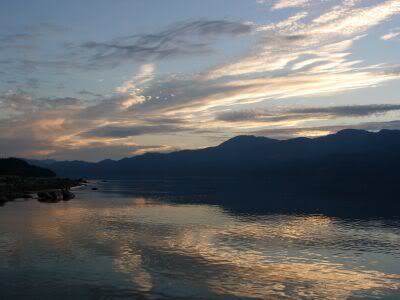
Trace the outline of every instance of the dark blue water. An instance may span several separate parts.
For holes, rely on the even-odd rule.
[[[345,214],[277,212],[275,208],[270,212],[254,212],[216,205],[217,201],[200,201],[208,199],[203,194],[186,191],[180,194],[170,191],[170,183],[148,182],[139,184],[127,181],[92,182],[99,190],[93,191],[88,188],[76,191],[77,198],[71,201],[54,204],[40,203],[34,200],[9,203],[0,208],[0,299],[268,299],[400,299],[400,220],[394,216],[349,217]],[[251,197],[241,196],[244,203],[251,207]]]

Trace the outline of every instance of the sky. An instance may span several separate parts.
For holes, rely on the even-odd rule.
[[[345,128],[355,128],[376,131],[382,129],[400,129],[400,0],[129,0],[2,0],[0,4],[0,155],[42,159],[98,161],[104,159],[119,159],[149,152],[165,152],[214,146],[236,135],[256,135],[284,139],[302,136],[313,137],[329,134]]]

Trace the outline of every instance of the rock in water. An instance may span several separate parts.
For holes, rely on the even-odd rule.
[[[38,199],[39,201],[50,200],[51,198],[52,197],[48,194],[50,193],[44,192],[39,192],[37,193]]]
[[[48,202],[52,203],[59,202],[61,199],[61,193],[59,193],[52,191],[54,192],[41,192],[37,193],[38,199],[41,202]]]
[[[68,190],[62,190],[62,196],[64,201],[67,201],[72,199],[75,198],[75,195],[71,192]]]
[[[58,191],[53,191],[51,194],[54,200],[55,199],[57,201],[63,200],[63,195],[61,190],[56,190]]]
[[[47,192],[38,192],[37,195],[40,201],[41,200],[50,200],[51,198],[50,194]]]

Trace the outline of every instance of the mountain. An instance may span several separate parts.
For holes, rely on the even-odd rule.
[[[360,130],[346,129],[333,134],[316,138],[297,138],[285,140],[277,140],[263,137],[247,136],[238,136],[228,140],[217,146],[195,150],[185,150],[169,153],[149,153],[116,161],[106,160],[96,163],[80,161],[63,161],[55,162],[29,161],[30,163],[48,168],[63,177],[80,178],[181,178],[186,180],[188,189],[192,183],[206,179],[210,187],[210,180],[220,187],[220,179],[235,180],[224,184],[229,189],[236,190],[245,187],[246,193],[251,190],[250,186],[257,190],[264,189],[270,192],[299,195],[308,195],[310,192],[332,196],[339,194],[348,197],[366,195],[377,198],[389,195],[396,197],[400,194],[400,130],[382,130],[378,132],[371,132]]]
[[[217,146],[195,150],[185,150],[169,153],[147,153],[143,155],[126,158],[118,161],[106,160],[96,163],[92,163],[81,161],[29,161],[30,163],[48,168],[52,170],[61,176],[72,177],[89,177],[93,178],[108,177],[169,176],[237,176],[249,174],[267,174],[271,172],[284,173],[293,172],[299,168],[304,168],[303,172],[318,167],[320,171],[325,168],[335,169],[340,160],[349,160],[351,164],[361,164],[360,160],[370,161],[383,160],[379,163],[389,163],[386,152],[391,153],[400,147],[400,131],[394,130],[382,130],[378,132],[370,132],[362,130],[346,129],[334,134],[316,138],[297,138],[285,140],[277,140],[264,137],[248,136],[238,136],[228,140]],[[392,160],[397,161],[397,156],[390,156]]]
[[[57,175],[52,171],[41,167],[28,164],[26,161],[20,159],[14,158],[8,158],[6,159],[0,159],[0,176],[8,176],[31,177],[54,177]]]

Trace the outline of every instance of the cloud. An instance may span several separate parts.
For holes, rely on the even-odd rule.
[[[237,76],[257,73],[264,77],[266,72],[271,72],[285,69],[295,62],[300,63],[305,59],[318,59],[324,62],[327,68],[325,71],[338,69],[342,71],[350,71],[354,68],[353,64],[360,64],[360,60],[350,61],[345,51],[349,51],[354,42],[362,38],[369,29],[400,13],[400,8],[398,0],[392,0],[373,5],[361,7],[355,6],[358,1],[343,1],[342,5],[338,5],[322,11],[314,18],[306,11],[302,11],[280,22],[256,26],[255,31],[263,34],[264,38],[260,39],[259,44],[246,55],[235,62],[224,64],[211,70],[208,74],[209,78],[219,78],[227,76]]]
[[[74,142],[70,139],[79,128],[79,124],[75,124],[71,127],[66,124],[66,120],[72,119],[75,114],[84,106],[83,102],[75,98],[36,98],[19,90],[18,92],[10,92],[0,96],[1,117],[0,118],[0,140],[4,145],[4,155],[25,156],[44,156],[54,152],[54,149],[65,147],[69,147]]]
[[[90,96],[98,98],[102,96],[101,94],[96,93],[86,90],[82,90],[78,92],[79,95]]]
[[[0,36],[0,51],[3,51],[9,49],[18,50],[25,49],[32,49],[33,47],[32,41],[34,38],[33,34],[27,33],[13,33],[15,34],[11,34]]]
[[[369,66],[361,60],[350,57],[350,50],[354,44],[365,36],[367,30],[400,12],[398,1],[386,1],[379,4],[361,7],[356,5],[356,1],[345,1],[342,6],[335,6],[313,19],[307,17],[309,13],[301,12],[283,21],[267,25],[255,27],[260,36],[257,46],[246,55],[231,63],[221,65],[194,76],[176,77],[155,82],[142,93],[146,100],[128,108],[133,111],[192,115],[208,110],[225,110],[236,105],[258,103],[271,99],[281,99],[335,94],[351,90],[373,87],[399,78],[398,72],[394,72],[390,66],[382,64]]]
[[[147,61],[151,61],[174,57],[180,57],[184,55],[207,53],[211,52],[210,44],[214,38],[223,36],[232,37],[251,33],[252,29],[252,25],[247,23],[222,20],[199,20],[179,23],[157,33],[151,34],[134,35],[120,38],[105,42],[96,42],[92,41],[81,44],[82,48],[92,52],[91,60],[97,62],[118,63],[126,60]]]
[[[0,96],[0,107],[5,111],[10,111],[18,113],[33,113],[39,110],[44,108],[49,109],[59,108],[63,109],[69,106],[77,106],[82,103],[79,99],[70,97],[58,98],[34,98],[30,95],[22,91],[10,91]]]
[[[281,9],[293,7],[303,7],[309,4],[310,0],[279,0],[274,4],[273,9]]]
[[[71,97],[66,97],[62,98],[40,98],[36,101],[38,101],[38,106],[46,106],[56,108],[61,107],[59,108],[64,108],[67,106],[76,106],[82,103],[83,102],[79,99]]]
[[[48,148],[48,143],[45,139],[41,139],[25,137],[24,138],[18,137],[5,137],[1,136],[0,140],[0,144],[1,152],[2,157],[31,157],[34,155],[48,154],[44,150]]]
[[[36,98],[22,91],[6,93],[0,97],[1,116],[0,121],[0,144],[3,156],[16,156],[32,158],[83,159],[92,161],[111,157],[118,158],[135,155],[148,151],[170,151],[177,147],[169,145],[160,145],[148,143],[141,145],[129,138],[148,134],[161,133],[174,134],[179,131],[186,125],[184,120],[166,116],[136,115],[120,106],[128,99],[130,95],[117,95],[107,98],[100,98],[95,101],[84,101],[80,99],[70,97],[60,98]],[[113,126],[107,124],[113,122]]]
[[[324,108],[311,108],[295,109],[288,111],[291,113],[314,114],[325,114],[332,115],[336,117],[351,116],[367,116],[373,114],[387,113],[385,112],[400,110],[400,105],[390,104],[372,104],[370,105],[366,105],[344,106],[328,107]]]
[[[125,157],[129,157],[149,151],[164,152],[173,151],[175,148],[163,145],[151,145],[147,146],[143,145],[138,145],[134,143],[128,143],[120,144],[105,142],[93,142],[79,146],[71,146],[49,142],[49,140],[36,138],[37,137],[26,137],[22,138],[18,137],[10,138],[2,138],[0,140],[0,147],[2,150],[2,156],[8,157],[6,156],[29,158],[45,158],[50,157],[59,160],[70,160],[99,161],[108,158],[121,159]]]
[[[146,146],[129,143],[121,144],[106,143],[98,142],[88,144],[83,147],[60,148],[55,148],[53,153],[50,154],[51,157],[58,160],[74,160],[79,159],[79,160],[95,162],[108,158],[121,159],[126,157],[130,157],[150,151],[157,152],[166,152],[174,150],[171,147],[162,145],[156,146],[157,145]],[[33,157],[31,156],[24,156],[27,157]]]
[[[56,71],[57,74],[64,74],[68,71],[75,70],[86,71],[97,70],[105,67],[91,63],[85,63],[81,61],[75,60],[68,60],[64,58],[48,59],[35,59],[19,58],[9,57],[11,58],[1,60],[0,63],[10,68],[13,68],[18,71],[23,72],[30,72],[42,70],[51,70]]]
[[[365,117],[373,115],[382,114],[393,111],[400,111],[400,105],[392,104],[382,104],[376,105],[372,104],[373,105],[336,106],[330,107],[314,107],[280,110],[273,110],[259,109],[236,111],[230,111],[217,114],[216,119],[218,121],[231,122],[231,123],[240,122],[259,122],[270,123],[297,120],[295,121],[307,120],[312,118],[317,119],[330,119],[344,117]]]
[[[240,79],[223,81],[213,80],[203,80],[199,78],[171,78],[165,81],[159,81],[145,90],[144,96],[147,100],[129,108],[130,110],[139,112],[178,113],[187,114],[220,108],[226,109],[235,105],[241,105],[262,102],[269,99],[282,99],[294,97],[330,94],[373,86],[389,80],[398,79],[398,74],[386,73],[381,71],[359,70],[352,72],[320,72],[300,73],[291,75],[270,77],[260,77],[252,79]]]
[[[399,40],[400,38],[400,28],[396,28],[392,30],[388,33],[382,36],[381,39],[386,40],[386,41],[389,40]]]
[[[32,110],[34,106],[32,98],[29,94],[19,91],[16,92],[10,91],[0,96],[0,106],[1,110],[0,115],[0,119],[4,118],[8,118],[16,114],[27,112]]]
[[[81,136],[86,137],[91,137],[114,138],[123,138],[142,135],[151,134],[162,134],[166,133],[173,134],[183,131],[188,131],[183,127],[172,125],[134,125],[128,126],[114,125],[105,126],[96,128],[90,131],[82,133]]]
[[[171,145],[141,145],[131,139],[143,136],[160,135],[174,135],[178,133],[184,133],[197,134],[204,133],[208,136],[232,135],[246,133],[252,133],[277,137],[306,136],[319,135],[347,127],[357,127],[372,130],[379,128],[396,128],[399,122],[383,122],[379,123],[363,122],[354,125],[303,127],[289,122],[321,118],[329,119],[339,117],[357,116],[362,117],[393,111],[400,110],[400,105],[376,105],[321,107],[312,107],[272,111],[264,110],[249,110],[218,114],[216,119],[194,119],[190,116],[184,116],[154,113],[150,111],[144,112],[133,110],[121,109],[120,103],[126,100],[123,95],[106,98],[96,104],[90,104],[74,98],[34,98],[22,92],[14,95],[7,95],[6,99],[11,103],[18,102],[20,114],[10,119],[0,121],[0,141],[3,151],[3,155],[43,158],[98,160],[110,157],[117,158],[134,155],[148,151],[170,151],[177,148]],[[255,126],[236,126],[236,122],[260,123]],[[264,126],[269,122],[275,127],[259,130],[260,126]],[[22,107],[26,107],[23,112]]]
[[[365,122],[357,124],[330,125],[326,126],[300,127],[296,127],[276,128],[256,130],[248,133],[257,135],[266,136],[273,138],[282,139],[297,137],[314,137],[321,136],[337,132],[341,130],[350,128],[355,129],[359,129],[371,131],[378,131],[383,129],[396,130],[400,130],[400,120],[391,120],[393,121],[371,122]]]
[[[42,22],[37,24],[32,24],[28,26],[24,26],[17,28],[13,28],[13,32],[5,34],[0,34],[0,51],[9,50],[18,51],[31,50],[37,48],[38,41],[55,34],[59,34],[65,31],[65,28],[62,27],[55,24]]]
[[[358,34],[365,31],[370,28],[377,25],[395,15],[400,13],[400,6],[398,0],[392,0],[388,1],[384,1],[378,4],[365,7],[356,7],[354,6],[357,1],[351,1],[346,4],[348,5],[338,6],[334,7],[331,11],[324,14],[313,20],[312,31],[314,33],[319,33],[339,35],[351,35]]]
[[[145,64],[140,67],[139,74],[135,75],[133,79],[126,81],[121,85],[115,88],[116,93],[128,94],[132,96],[131,99],[135,98],[135,101],[129,100],[122,104],[125,108],[129,108],[131,106],[135,104],[140,103],[146,100],[145,97],[136,96],[141,91],[140,87],[144,84],[154,79],[155,71],[155,64]]]
[[[240,134],[251,134],[264,135],[279,138],[286,138],[295,136],[318,136],[328,134],[342,129],[351,128],[356,128],[368,130],[379,130],[380,128],[395,129],[399,129],[397,120],[392,122],[386,113],[395,112],[391,117],[396,118],[400,109],[400,105],[394,104],[383,104],[375,105],[370,105],[335,106],[331,107],[314,107],[279,109],[257,109],[233,111],[228,111],[217,114],[211,124],[218,128],[230,128],[225,131],[233,131],[235,135]],[[371,122],[370,116],[381,117],[377,120],[384,120],[386,121]],[[340,123],[344,125],[335,125]]]
[[[230,38],[251,33],[253,29],[253,25],[247,22],[220,20],[197,20],[178,23],[158,32],[150,34],[139,34],[117,38],[107,41],[89,41],[79,44],[72,42],[64,42],[60,45],[50,39],[55,34],[63,33],[65,29],[47,24],[30,28],[25,28],[21,31],[0,36],[0,50],[8,51],[0,63],[9,68],[20,72],[44,70],[56,71],[58,75],[70,71],[91,71],[114,68],[125,62],[152,62],[169,58],[179,58],[189,55],[208,54],[214,51],[212,44],[219,38],[225,37]],[[34,50],[41,51],[41,46],[52,43],[55,49],[50,56],[27,56],[23,51],[29,53]]]

